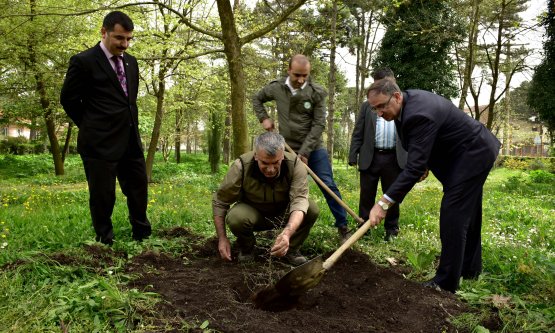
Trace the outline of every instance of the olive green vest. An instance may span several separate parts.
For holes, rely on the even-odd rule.
[[[250,152],[240,156],[239,159],[242,165],[242,180],[240,201],[250,205],[261,212],[265,216],[272,217],[284,214],[288,207],[290,200],[289,194],[292,181],[293,173],[297,160],[296,155],[284,151],[284,159],[281,164],[280,173],[278,177],[269,181],[261,172],[254,158],[254,152]]]

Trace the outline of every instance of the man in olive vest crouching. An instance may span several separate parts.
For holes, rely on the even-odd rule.
[[[285,261],[296,266],[304,263],[308,260],[298,251],[307,237],[319,214],[319,209],[315,202],[308,198],[308,187],[307,170],[296,155],[284,151],[285,143],[283,136],[274,132],[266,132],[255,138],[255,150],[240,156],[231,166],[217,192],[214,193],[212,203],[215,227],[218,238],[218,249],[222,259],[231,261],[231,244],[226,234],[226,224],[237,239],[236,244],[239,249],[238,262],[253,261],[256,241],[254,232],[263,230],[282,229],[269,252],[273,256],[282,257]]]

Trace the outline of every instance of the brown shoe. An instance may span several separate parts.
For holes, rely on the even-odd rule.
[[[292,266],[298,266],[303,264],[307,262],[307,258],[302,255],[299,250],[295,250],[291,251],[287,251],[289,252],[282,258]]]
[[[344,225],[339,227],[338,228],[338,233],[340,238],[340,242],[341,244],[345,243],[346,240],[351,237],[352,233],[352,231],[351,233],[346,225]]]

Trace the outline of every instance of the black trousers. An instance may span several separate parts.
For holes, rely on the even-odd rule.
[[[458,289],[460,277],[467,278],[477,278],[482,270],[481,243],[482,209],[483,186],[489,174],[488,170],[460,184],[449,188],[444,188],[444,195],[442,199],[440,211],[440,226],[441,252],[439,265],[433,280],[443,289],[454,292]]]
[[[397,177],[402,170],[398,165],[395,151],[384,152],[380,152],[376,150],[373,156],[371,166],[366,170],[360,170],[360,186],[359,209],[359,216],[365,220],[368,220],[370,211],[376,201],[378,182],[381,180],[382,191],[385,193]],[[384,223],[385,229],[389,231],[396,231],[399,229],[398,222],[400,213],[399,204],[397,203],[388,210]]]
[[[116,177],[119,182],[122,192],[126,196],[130,222],[134,239],[142,239],[151,235],[151,226],[146,214],[148,197],[148,182],[146,174],[146,165],[143,153],[132,148],[118,161],[108,161],[89,157],[81,155],[89,188],[89,203],[93,226],[96,233],[96,240],[110,245],[114,238],[111,216],[114,208],[116,197],[115,191]]]

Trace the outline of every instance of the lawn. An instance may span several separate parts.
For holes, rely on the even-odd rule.
[[[119,191],[113,216],[116,238],[112,251],[117,254],[99,266],[97,259],[85,248],[94,244],[94,234],[89,217],[87,188],[79,156],[69,156],[66,162],[66,175],[58,178],[52,175],[51,159],[48,155],[28,156],[0,156],[0,332],[49,332],[71,327],[72,332],[132,331],[136,332],[152,330],[153,321],[144,314],[161,300],[158,295],[127,287],[134,276],[123,271],[122,267],[134,256],[150,250],[178,256],[183,244],[172,238],[158,237],[176,227],[187,228],[199,236],[210,237],[214,235],[211,213],[211,197],[228,167],[222,166],[218,174],[211,175],[206,155],[185,155],[181,164],[157,160],[153,172],[153,181],[149,189],[149,216],[154,228],[154,237],[142,243],[132,242],[125,199]],[[456,318],[455,323],[468,331],[484,332],[483,321],[494,312],[500,319],[499,332],[547,332],[555,330],[555,175],[541,170],[526,171],[497,168],[490,174],[484,192],[483,256],[484,272],[477,281],[464,281],[457,295],[477,310],[473,313]],[[432,277],[440,247],[438,232],[438,209],[442,194],[440,184],[432,176],[417,185],[401,205],[400,236],[388,244],[383,241],[383,225],[357,243],[357,249],[369,255],[374,262],[389,268],[395,260],[408,279],[421,281]],[[337,247],[337,239],[332,217],[319,190],[311,181],[311,195],[321,207],[321,216],[301,250],[310,256],[333,250]],[[356,211],[358,203],[358,180],[356,170],[336,161],[335,170],[336,181],[347,204]]]

